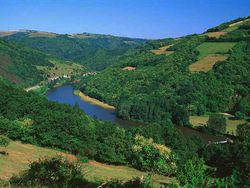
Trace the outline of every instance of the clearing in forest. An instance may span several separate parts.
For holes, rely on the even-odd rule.
[[[71,62],[60,62],[56,60],[51,60],[50,62],[54,65],[53,67],[43,66],[36,66],[38,70],[40,70],[47,74],[50,77],[61,76],[66,75],[70,75],[74,72],[81,71],[84,67],[82,65]]]
[[[235,120],[229,119],[229,116],[225,116],[226,118],[226,125],[227,123],[226,132],[227,132],[232,135],[236,135],[236,130],[238,125],[245,123],[247,122],[244,120]],[[204,126],[206,125],[209,118],[209,116],[205,115],[203,116],[190,116],[190,123],[195,127],[200,126]]]
[[[221,36],[226,34],[226,32],[220,31],[216,32],[210,32],[203,34],[209,37],[218,38]]]
[[[227,55],[217,54],[211,54],[207,56],[190,65],[189,68],[191,72],[198,72],[203,71],[201,72],[206,72],[212,69],[214,65],[215,64],[220,61],[223,61],[227,59],[228,57]]]
[[[78,160],[76,156],[51,149],[45,148],[40,147],[28,144],[24,144],[18,141],[11,141],[9,145],[5,148],[0,146],[0,150],[7,151],[10,155],[2,156],[0,154],[0,179],[7,180],[15,174],[17,174],[24,170],[28,169],[30,163],[39,159],[40,158],[50,157],[57,156],[62,156],[66,158],[71,161],[76,161]],[[87,180],[93,182],[97,180],[101,180],[106,181],[113,179],[118,179],[124,181],[130,180],[134,177],[146,176],[147,174],[146,172],[142,172],[133,168],[125,166],[121,166],[109,165],[101,163],[94,161],[90,161],[87,163],[82,163],[83,171]],[[161,183],[168,183],[172,178],[160,175],[152,175],[152,178],[154,187],[160,187]]]
[[[233,48],[236,43],[234,42],[205,42],[203,43],[196,48],[200,53],[198,57],[198,61],[199,60],[205,57],[210,54],[216,54],[221,53],[225,54],[226,53],[232,48]]]
[[[173,51],[168,51],[168,47],[169,48],[174,45],[172,44],[170,45],[169,45],[161,47],[160,48],[155,50],[152,50],[150,51],[156,55],[163,55],[161,54],[169,55],[175,52]]]
[[[247,20],[244,20],[230,24],[229,27],[223,30],[225,32],[230,32],[234,31],[240,27],[238,26],[244,25],[242,24],[246,24],[250,22],[250,19],[245,19]]]

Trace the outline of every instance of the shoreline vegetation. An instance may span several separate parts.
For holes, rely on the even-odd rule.
[[[103,108],[109,110],[115,110],[115,107],[103,102],[96,99],[88,96],[84,94],[84,93],[79,90],[76,90],[75,89],[74,94],[78,96],[83,100],[92,104]]]

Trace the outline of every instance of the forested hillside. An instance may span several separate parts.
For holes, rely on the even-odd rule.
[[[4,77],[18,84],[22,84],[27,85],[37,83],[37,82],[42,80],[43,78],[43,72],[38,70],[35,66],[41,66],[52,67],[53,65],[49,60],[48,56],[38,51],[22,45],[14,44],[16,43],[7,42],[1,39],[0,40],[0,76]]]
[[[7,40],[14,41],[34,48],[40,50],[44,52],[58,57],[64,60],[69,60],[77,62],[90,68],[96,70],[102,70],[108,66],[116,63],[118,57],[124,54],[129,50],[134,48],[144,43],[147,40],[141,39],[134,39],[123,37],[117,37],[109,35],[103,35],[83,33],[81,34],[64,35],[52,33],[35,31],[25,30],[18,31],[4,31],[0,32],[0,36]]]
[[[131,128],[126,130],[118,127],[110,123],[105,123],[91,118],[76,106],[62,105],[54,102],[50,102],[45,98],[38,95],[32,92],[26,92],[13,86],[1,79],[0,84],[1,99],[0,97],[0,134],[8,137],[14,140],[20,140],[25,143],[30,143],[45,147],[50,147],[68,151],[78,156],[81,160],[86,160],[86,157],[110,164],[121,164],[131,166],[140,170],[172,177],[176,177],[176,181],[169,183],[173,186],[181,185],[189,187],[200,187],[235,186],[246,187],[249,183],[249,156],[248,152],[249,144],[249,124],[240,125],[237,131],[238,138],[231,144],[222,145],[212,144],[205,144],[196,138],[189,139],[185,137],[173,127],[172,123],[168,121],[163,124],[154,124]],[[35,179],[30,178],[22,179],[36,184]]]
[[[26,87],[31,86],[35,84],[39,84],[42,80],[46,82],[49,79],[53,78],[66,76],[70,76],[76,73],[78,74],[87,70],[82,66],[69,61],[60,60],[57,58],[53,57],[35,49],[19,44],[13,42],[9,42],[2,39],[0,39],[0,76],[13,82],[21,87]]]
[[[181,125],[189,125],[188,117],[192,114],[196,114],[200,115],[209,112],[229,112],[233,114],[240,113],[244,116],[250,116],[250,79],[249,81],[250,69],[250,22],[248,18],[234,20],[224,24],[223,28],[215,29],[211,29],[200,35],[192,35],[175,39],[168,39],[151,41],[142,47],[132,51],[119,59],[116,65],[108,68],[104,71],[94,77],[84,78],[78,87],[86,94],[109,103],[117,107],[117,115],[126,119],[133,119],[148,122],[165,122],[170,117],[174,123]]]

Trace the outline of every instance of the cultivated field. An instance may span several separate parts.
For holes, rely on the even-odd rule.
[[[71,161],[77,161],[78,159],[73,155],[54,150],[40,147],[15,141],[11,141],[10,145],[6,148],[0,147],[0,150],[8,151],[9,155],[5,156],[0,156],[0,179],[8,180],[12,175],[17,174],[24,170],[28,168],[28,165],[32,162],[37,160],[40,158],[57,156],[59,155],[65,157]],[[122,166],[109,165],[101,163],[94,161],[90,161],[87,163],[81,163],[83,168],[84,173],[86,178],[90,181],[102,180],[105,181],[113,179],[118,179],[126,181],[134,177],[138,177],[145,176],[148,174],[146,172],[142,172],[130,167]],[[160,184],[169,182],[170,178],[168,177],[157,175],[152,175],[154,187],[160,187]]]
[[[206,72],[212,69],[215,63],[219,61],[223,61],[227,59],[228,57],[227,55],[215,54],[210,54],[194,63],[189,66],[190,71],[193,72],[199,72],[201,71]]]
[[[200,53],[198,57],[199,60],[207,56],[207,55],[221,53],[226,53],[237,43],[233,42],[205,42],[203,43],[197,47],[197,49]]]
[[[228,117],[225,118],[227,118],[226,120],[227,125],[226,130],[229,134],[235,135],[236,133],[237,126],[241,124],[246,123],[246,121],[244,120],[232,120],[228,119]],[[209,118],[209,116],[190,116],[190,122],[193,126],[197,127],[195,126],[204,126],[206,125]]]
[[[168,51],[168,47],[169,48],[174,45],[166,45],[168,46],[159,47],[161,48],[154,50],[152,50],[150,51],[156,55],[163,55],[161,54],[169,55],[175,52],[173,51]]]
[[[209,37],[219,38],[221,36],[227,34],[225,32],[221,31],[217,32],[210,32],[203,34]]]

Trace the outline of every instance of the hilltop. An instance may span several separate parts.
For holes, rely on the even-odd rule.
[[[111,65],[116,63],[118,57],[122,55],[131,49],[133,49],[145,43],[148,40],[142,39],[136,39],[125,37],[118,37],[110,35],[92,34],[88,33],[70,34],[59,34],[48,32],[29,30],[17,30],[15,31],[0,31],[0,36],[6,40],[13,41],[36,49],[49,54],[60,58],[63,60],[68,60],[73,61],[88,67],[94,70],[102,70]]]

